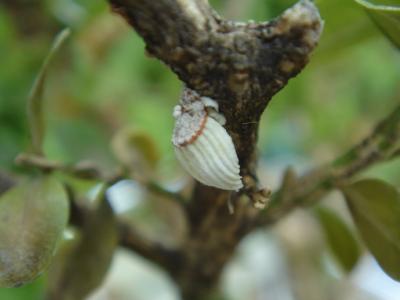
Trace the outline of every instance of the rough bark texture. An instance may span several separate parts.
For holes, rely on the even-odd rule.
[[[136,252],[143,257],[157,264],[168,272],[179,286],[183,299],[206,299],[214,291],[226,262],[231,258],[239,242],[247,233],[262,226],[271,225],[298,207],[310,205],[321,199],[327,192],[341,185],[371,165],[389,160],[400,155],[400,106],[396,107],[363,141],[335,160],[298,177],[289,168],[280,187],[272,196],[266,210],[260,211],[252,205],[267,198],[267,190],[260,189],[255,172],[258,122],[272,96],[284,86],[290,78],[298,74],[306,64],[313,49],[317,43],[323,26],[317,9],[310,0],[302,0],[273,21],[262,23],[241,23],[224,20],[211,9],[206,0],[108,0],[115,11],[124,17],[145,40],[148,52],[168,65],[188,87],[217,101],[227,121],[226,127],[233,139],[238,155],[245,187],[238,193],[231,193],[202,185],[197,183],[188,202],[181,195],[165,190],[155,182],[134,178],[153,193],[177,202],[187,218],[190,233],[185,241],[176,249],[172,249],[158,241],[153,241],[131,226],[118,221],[119,245]],[[110,185],[121,179],[132,175],[123,170],[110,175],[94,166],[80,163],[71,165],[49,160],[45,157],[27,153],[18,156],[16,160],[18,164],[50,172],[56,170],[80,178],[91,178]],[[84,226],[87,210],[80,201],[76,201],[73,191],[67,187],[72,205],[70,223],[80,227]],[[15,184],[14,179],[0,172],[0,195]],[[230,214],[228,208],[229,201],[234,206],[234,213]]]
[[[185,84],[202,95],[210,97],[219,102],[220,109],[227,119],[227,128],[233,137],[240,161],[243,174],[253,174],[258,123],[262,113],[273,95],[285,85],[289,79],[298,74],[308,61],[309,55],[318,42],[322,25],[316,7],[309,1],[302,1],[274,21],[262,23],[241,23],[223,20],[203,0],[166,0],[162,1],[110,0],[114,10],[122,15],[145,40],[147,51],[167,64]]]
[[[187,208],[188,219],[190,220],[190,236],[180,251],[179,263],[172,266],[164,265],[173,276],[182,290],[182,294],[185,299],[200,299],[214,288],[225,264],[233,254],[234,250],[241,238],[253,228],[258,216],[258,212],[247,199],[256,197],[259,190],[255,173],[257,132],[260,117],[273,95],[286,85],[287,81],[298,74],[307,63],[311,52],[317,44],[322,28],[322,23],[317,9],[311,1],[302,1],[286,11],[278,18],[269,22],[259,23],[252,22],[242,23],[225,20],[218,16],[205,0],[162,0],[158,1],[136,0],[109,0],[115,12],[123,16],[145,40],[148,53],[166,63],[186,85],[204,96],[211,97],[219,103],[220,109],[227,119],[226,127],[233,139],[239,159],[246,189],[241,193],[232,195],[226,191],[222,191],[197,184]],[[235,208],[235,213],[230,215],[226,204],[230,196]]]

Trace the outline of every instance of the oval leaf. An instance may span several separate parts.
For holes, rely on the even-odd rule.
[[[156,146],[156,145],[149,135],[142,131],[129,128],[126,128],[119,131],[112,140],[112,148],[115,155],[122,164],[134,170],[145,172],[154,168],[161,157]]]
[[[68,220],[68,201],[67,196],[63,187],[58,181],[50,177],[46,177],[36,180],[30,181],[14,187],[7,191],[0,199],[0,287],[10,287],[17,286],[31,281],[37,277],[48,265],[55,251],[59,238],[61,237]]]
[[[395,280],[400,280],[400,196],[397,190],[392,186],[382,181],[373,179],[365,179],[357,182],[343,189],[346,200],[356,225],[364,241],[374,257],[385,272]]]
[[[347,225],[338,215],[328,208],[322,207],[318,207],[315,212],[325,236],[327,242],[333,254],[343,269],[349,272],[354,268],[360,256],[360,248],[352,232]]]
[[[101,284],[108,270],[112,260],[113,255],[117,245],[118,237],[116,220],[112,210],[102,190],[99,198],[100,202],[97,210],[88,210],[84,216],[82,227],[77,244],[70,249],[68,254],[63,257],[63,261],[57,261],[50,270],[47,297],[49,299],[67,300],[84,299],[91,292]]]
[[[388,38],[400,49],[400,5],[399,1],[391,0],[356,0],[357,3],[361,5],[365,8],[372,19],[375,23]]]
[[[54,56],[58,51],[64,42],[70,34],[70,29],[65,29],[57,35],[49,52],[36,78],[30,93],[28,101],[28,117],[30,132],[31,134],[32,152],[39,155],[42,154],[42,147],[45,129],[43,113],[43,94],[45,83],[48,67],[51,61]]]

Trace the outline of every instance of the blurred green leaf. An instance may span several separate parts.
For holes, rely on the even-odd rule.
[[[47,298],[61,300],[75,300],[84,299],[87,295],[101,284],[109,268],[118,241],[116,220],[110,206],[104,194],[103,188],[98,197],[100,202],[96,210],[88,210],[84,216],[82,228],[76,243],[72,242],[67,245],[64,255],[55,264],[50,271]]]
[[[47,73],[49,65],[54,56],[58,51],[64,42],[70,34],[70,29],[65,29],[57,35],[49,52],[36,78],[30,93],[28,101],[28,110],[29,128],[30,126],[32,149],[33,153],[41,155],[43,151],[42,147],[45,131],[45,125],[43,113],[43,95],[46,78]]]
[[[347,225],[338,215],[328,208],[322,207],[317,207],[314,212],[318,219],[325,236],[327,242],[333,254],[343,269],[349,272],[354,268],[360,256],[360,248],[352,232]]]
[[[112,144],[112,148],[115,155],[122,164],[132,169],[146,172],[149,168],[153,170],[160,158],[160,154],[152,138],[144,131],[130,128],[124,128],[118,132],[113,139]]]
[[[55,285],[59,283],[59,279],[62,275],[67,266],[70,262],[69,259],[72,254],[76,249],[81,241],[81,235],[79,230],[72,226],[66,228],[62,241],[60,241],[59,246],[57,252],[49,269],[47,273],[46,292],[50,295],[49,291],[58,286]],[[51,298],[50,296],[46,298]]]
[[[394,187],[380,180],[372,179],[364,179],[347,186],[343,190],[347,203],[357,227],[368,248],[374,256],[384,271],[395,280],[400,280],[400,195]]]
[[[365,15],[353,1],[343,0],[316,0],[321,16],[324,21],[324,26],[323,31],[319,45],[315,50],[314,59],[310,61],[312,65],[320,67],[337,59],[345,56],[354,48],[367,40],[377,36],[377,31]]]
[[[45,276],[41,276],[35,280],[31,283],[30,283],[18,288],[0,288],[0,299],[3,300],[43,300],[44,293],[45,289],[46,280]]]
[[[388,38],[400,49],[400,2],[397,0],[354,0],[359,4],[364,7],[372,19],[375,23]]]
[[[68,217],[68,200],[63,187],[57,180],[50,177],[42,177],[42,178],[24,183],[14,187],[7,191],[0,199],[0,287],[9,287],[18,286],[31,281],[43,272],[50,262],[52,258],[59,240],[67,223]]]

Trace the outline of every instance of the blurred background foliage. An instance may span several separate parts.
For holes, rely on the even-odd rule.
[[[14,158],[28,145],[28,132],[26,114],[27,95],[55,34],[64,27],[70,27],[73,32],[72,37],[50,68],[45,96],[48,131],[44,150],[49,158],[69,163],[87,159],[94,161],[107,169],[112,169],[117,164],[109,142],[120,129],[130,127],[145,134],[153,140],[161,156],[153,175],[160,182],[173,185],[184,176],[175,159],[170,141],[173,126],[172,109],[178,100],[182,84],[168,68],[158,61],[145,55],[144,44],[140,37],[118,16],[111,14],[106,1],[88,0],[2,0],[0,4],[0,171],[16,174],[24,172],[14,164]],[[400,53],[389,43],[355,2],[347,0],[317,0],[317,4],[325,23],[325,30],[320,44],[306,69],[275,97],[264,114],[260,126],[259,145],[261,161],[260,172],[264,181],[273,184],[280,180],[281,170],[292,164],[301,171],[312,165],[332,159],[363,137],[371,128],[372,124],[388,113],[400,100]],[[212,0],[212,4],[223,16],[234,19],[264,21],[276,16],[296,1],[292,0]],[[0,299],[41,299],[46,278],[42,277],[34,283],[19,289],[0,289]],[[368,173],[400,186],[400,160],[372,168]],[[145,209],[141,214],[148,217],[149,212]]]

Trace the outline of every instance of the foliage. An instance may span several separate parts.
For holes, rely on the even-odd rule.
[[[49,272],[50,280],[47,294],[49,299],[63,299],[67,300],[82,299],[92,292],[97,286],[101,284],[110,266],[117,243],[118,239],[114,215],[111,208],[104,195],[106,187],[103,187],[100,191],[96,202],[96,208],[85,216],[83,227],[80,233],[79,237],[75,238],[74,244],[67,244],[56,260]]]
[[[0,287],[14,287],[22,285],[33,280],[44,271],[49,264],[56,249],[57,244],[61,239],[68,220],[68,200],[61,184],[51,177],[45,177],[13,187],[0,198],[0,239],[1,243],[0,258]]]
[[[43,113],[43,98],[44,86],[48,67],[54,55],[62,45],[65,40],[70,34],[70,30],[65,29],[57,36],[54,42],[53,46],[45,60],[39,73],[35,81],[30,95],[28,101],[28,110],[29,126],[31,133],[32,148],[32,152],[39,155],[42,155],[42,146],[45,133],[45,124]]]
[[[396,1],[373,1],[357,0],[358,3],[364,7],[376,24],[389,39],[398,47],[400,47],[400,38],[398,34],[400,30],[400,4]]]
[[[356,265],[359,259],[361,253],[359,245],[355,238],[353,233],[342,219],[335,212],[324,207],[319,207],[314,211],[317,217],[325,234],[326,239],[334,255],[344,270],[350,272]]]
[[[27,36],[20,28],[21,20],[13,16],[14,6],[9,3],[0,5],[0,52],[3,56],[0,71],[0,168],[21,177],[32,172],[31,160],[16,167],[13,160],[24,148],[44,159],[51,158],[58,163],[47,165],[45,172],[57,170],[48,176],[41,174],[34,180],[19,184],[0,197],[0,285],[13,286],[31,281],[48,267],[66,224],[69,210],[64,187],[58,180],[70,187],[88,204],[87,193],[98,181],[97,173],[89,180],[78,174],[75,163],[89,159],[111,173],[118,169],[156,179],[166,185],[182,184],[182,173],[174,160],[170,139],[173,123],[171,111],[179,96],[180,82],[169,70],[154,59],[144,58],[144,43],[120,19],[110,15],[105,3],[97,1],[48,1],[40,10],[40,18],[45,18],[56,29],[69,26],[74,30],[68,48],[61,51],[58,46],[67,34],[62,33],[42,67],[27,105],[26,95],[44,56],[45,50],[55,30],[39,27]],[[276,172],[290,163],[307,166],[330,157],[355,142],[369,129],[371,124],[399,100],[400,55],[381,36],[356,3],[344,0],[317,0],[326,25],[324,37],[309,67],[276,96],[261,121],[260,147],[262,161],[266,161],[269,169]],[[399,160],[367,171],[369,177],[385,179],[386,183],[377,179],[357,181],[342,187],[352,217],[363,241],[385,271],[399,281],[399,194],[391,184],[398,185],[400,176]],[[101,283],[108,268],[117,242],[115,221],[107,201],[100,196],[99,214],[93,214],[62,258],[57,254],[56,263],[50,270],[49,284],[41,280],[19,290],[0,290],[0,299],[27,299],[24,289],[34,299],[40,287],[47,286],[50,294],[59,287],[50,280],[69,282],[70,299],[80,298],[89,293]],[[344,221],[333,211],[320,208],[315,211],[333,253],[346,271],[351,271],[357,263],[360,253],[359,245]],[[214,1],[218,9],[240,19],[253,18],[261,21],[275,16],[295,1],[261,1]],[[374,1],[358,0],[378,26],[396,46],[400,45],[399,7],[395,1]],[[90,272],[91,284],[82,285],[83,278],[76,274],[78,265]],[[29,214],[24,220],[17,218],[9,219],[10,215],[23,215],[28,208]],[[17,239],[18,247],[13,240],[21,233],[36,239]],[[50,68],[48,63],[55,52],[60,52]],[[22,250],[17,259],[13,252],[14,248]],[[156,219],[162,212],[154,211],[151,218]],[[233,2],[240,8],[229,10]],[[24,116],[28,105],[30,119]],[[33,266],[21,270],[21,264]],[[97,257],[100,264],[92,262]],[[43,105],[47,113],[43,116]]]
[[[400,271],[398,267],[400,263],[400,195],[394,187],[382,181],[371,179],[365,179],[347,186],[343,189],[350,211],[363,239],[370,250],[386,273],[396,280],[400,280]]]

